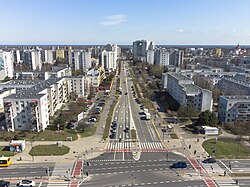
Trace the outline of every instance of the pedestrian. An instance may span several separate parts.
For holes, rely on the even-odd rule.
[[[224,176],[226,176],[226,171],[224,171]]]
[[[213,166],[211,166],[211,170],[213,174]]]
[[[239,184],[239,180],[237,178],[235,181],[235,184]]]
[[[229,168],[231,171],[231,163],[229,161]]]

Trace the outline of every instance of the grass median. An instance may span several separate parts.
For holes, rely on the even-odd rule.
[[[69,152],[70,148],[66,146],[62,145],[61,147],[57,145],[53,145],[55,144],[51,145],[38,145],[33,147],[29,153],[30,155],[35,156],[58,156],[67,154]]]
[[[112,121],[112,117],[114,110],[115,106],[117,103],[117,96],[116,99],[111,106],[109,112],[108,116],[106,120],[106,123],[102,139],[105,140],[107,139],[109,134],[110,128]]]
[[[236,159],[234,158],[243,159],[249,159],[250,157],[250,150],[248,149],[244,146],[234,139],[230,138],[222,138],[224,139],[219,139],[216,141],[215,139],[211,139],[204,142],[203,143],[203,147],[209,154],[210,155],[219,159]]]

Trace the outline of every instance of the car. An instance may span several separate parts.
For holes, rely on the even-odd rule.
[[[125,127],[124,132],[128,132],[129,130],[129,128],[127,127]]]
[[[215,158],[210,158],[203,160],[202,163],[216,163],[216,162]]]
[[[22,187],[27,187],[25,186],[30,187],[34,187],[36,183],[34,182],[36,181],[28,180],[21,180],[18,184],[17,186]]]
[[[91,117],[91,119],[90,117],[88,121],[91,122],[96,122],[96,118],[95,117]]]
[[[10,186],[10,182],[8,181],[0,180],[0,187],[9,187]]]
[[[103,102],[101,102],[96,106],[101,107],[105,105],[105,103]]]
[[[116,129],[112,129],[111,132],[112,133],[116,133],[117,132]]]
[[[178,162],[174,163],[169,167],[172,168],[186,168],[187,167],[187,163],[183,161]]]
[[[114,139],[115,138],[115,134],[113,132],[110,136],[110,139]]]
[[[113,124],[112,129],[116,130],[117,128],[116,124],[115,127]]]

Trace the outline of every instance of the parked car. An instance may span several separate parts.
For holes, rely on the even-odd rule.
[[[88,121],[91,122],[96,122],[97,119],[95,117],[91,117],[91,119],[90,117]]]
[[[172,164],[170,167],[171,168],[186,168],[187,167],[187,163],[183,161],[179,162],[177,162]]]
[[[34,182],[36,181],[28,180],[21,180],[18,184],[17,186],[22,187],[27,187],[25,186],[30,187],[34,187],[36,183]]]
[[[104,102],[100,102],[97,106],[101,107],[105,105],[105,103]]]
[[[127,92],[124,94],[127,95]]]
[[[111,132],[112,133],[116,133],[117,132],[116,129],[112,129]]]
[[[110,136],[110,139],[114,139],[115,138],[115,134],[113,132]]]
[[[67,124],[66,128],[69,129],[74,130],[72,129],[76,129],[77,125],[77,120],[70,120]]]
[[[0,187],[9,187],[10,186],[10,182],[8,181],[0,180]]]
[[[215,158],[210,158],[203,160],[202,163],[216,163],[216,162]]]

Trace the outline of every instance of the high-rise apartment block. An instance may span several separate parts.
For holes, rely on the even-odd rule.
[[[212,96],[212,92],[208,90],[204,89],[201,88],[194,84],[194,82],[189,78],[180,74],[181,73],[166,73],[167,78],[164,80],[167,81],[167,90],[170,95],[181,105],[187,106],[188,105],[192,106],[195,109],[199,112],[200,112],[208,110],[212,111],[212,102],[213,104]]]

